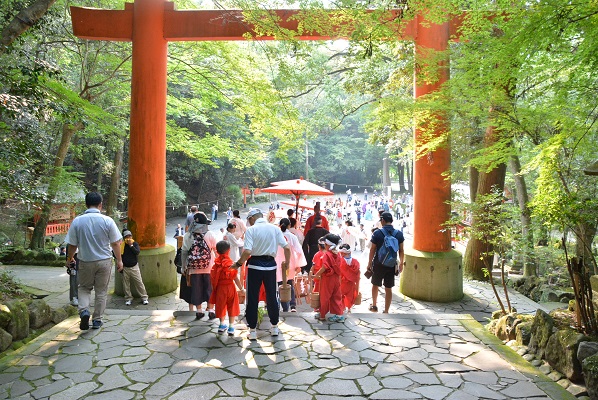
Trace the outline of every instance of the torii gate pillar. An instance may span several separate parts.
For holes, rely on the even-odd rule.
[[[451,231],[444,226],[450,215],[450,179],[446,175],[450,168],[450,148],[447,138],[443,146],[434,151],[423,155],[417,154],[414,169],[414,234],[413,247],[405,249],[405,263],[399,286],[401,293],[413,298],[427,301],[444,302],[456,301],[463,297],[463,274],[461,253],[451,248]],[[427,22],[424,16],[419,15],[415,40],[415,49],[416,65],[425,60],[424,56],[431,50],[441,52],[447,50],[450,31],[449,21],[440,25]],[[439,76],[427,80],[425,74],[416,68],[414,82],[416,99],[437,90],[449,77],[449,57],[433,69]],[[445,134],[446,117],[439,115],[436,119],[440,126],[436,127],[435,136],[440,137]],[[421,148],[420,144],[424,139],[421,125],[415,127],[415,137],[416,151]]]
[[[149,296],[165,294],[176,289],[177,285],[174,265],[174,248],[165,244],[166,127],[167,41],[206,40],[246,40],[245,34],[254,30],[244,22],[242,12],[238,10],[195,10],[175,11],[173,3],[163,0],[136,0],[125,4],[125,10],[104,10],[70,7],[74,34],[83,39],[133,41],[129,176],[129,227],[142,249],[139,259],[144,282]],[[433,301],[452,301],[462,298],[462,278],[461,255],[450,248],[450,232],[443,227],[450,214],[450,181],[443,176],[450,169],[450,149],[446,146],[416,160],[414,172],[414,238],[413,249],[406,249],[406,263],[400,285],[402,293],[417,299]],[[426,49],[443,50],[447,49],[450,32],[455,33],[454,21],[440,25],[429,24],[421,16],[408,22],[396,36],[416,40],[416,55],[425,54]],[[415,77],[415,98],[436,90],[448,77],[448,58],[440,80],[428,85],[416,71]],[[271,10],[282,28],[298,32],[299,21],[292,18],[299,10]],[[331,38],[307,31],[296,38],[302,40],[322,40]],[[116,274],[116,294],[123,294],[120,274]],[[417,149],[422,140],[420,129],[416,129],[415,140]],[[435,131],[438,136],[445,134],[442,126]],[[263,36],[259,39],[271,40],[275,38]]]

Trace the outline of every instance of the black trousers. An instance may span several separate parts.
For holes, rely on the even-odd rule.
[[[265,288],[267,309],[269,318],[272,325],[277,325],[279,321],[279,310],[277,294],[277,290],[276,269],[270,270],[257,270],[248,265],[247,274],[247,284],[246,313],[247,323],[251,330],[257,328],[258,314],[258,308],[260,288],[263,282]]]

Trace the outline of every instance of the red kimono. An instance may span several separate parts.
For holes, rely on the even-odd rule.
[[[337,315],[342,315],[344,311],[340,286],[341,266],[342,257],[338,254],[334,253],[330,251],[326,251],[322,257],[322,266],[325,270],[321,277],[320,288],[320,316],[323,320],[328,312]]]
[[[349,265],[344,257],[341,262],[341,290],[343,303],[346,308],[351,308],[354,304],[355,297],[357,296],[360,276],[360,263],[353,257]]]
[[[218,254],[211,271],[212,293],[209,302],[215,305],[215,313],[217,318],[224,318],[228,312],[229,318],[238,316],[240,313],[239,302],[237,290],[234,280],[237,275],[238,271],[230,268],[233,264],[228,252],[225,254]]]
[[[313,277],[314,276],[315,276],[317,272],[321,269],[322,265],[322,256],[324,255],[324,251],[323,250],[319,250],[314,256],[312,262],[312,267],[310,271]],[[320,280],[318,279],[314,279],[313,288],[313,292],[319,292],[320,284]]]

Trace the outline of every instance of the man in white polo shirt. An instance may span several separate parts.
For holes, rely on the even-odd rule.
[[[244,249],[240,259],[231,267],[238,269],[248,260],[247,279],[247,291],[246,316],[249,329],[249,340],[257,340],[257,334],[256,330],[258,318],[258,309],[260,286],[264,283],[268,315],[272,324],[271,335],[278,336],[279,309],[277,295],[277,283],[276,272],[277,266],[275,258],[279,246],[283,248],[285,261],[282,262],[281,268],[288,268],[291,252],[287,242],[281,230],[276,226],[268,223],[260,209],[253,208],[249,210],[247,219],[250,225],[245,234]]]
[[[65,239],[68,244],[67,255],[67,266],[78,248],[79,268],[78,272],[79,278],[78,292],[80,323],[80,330],[88,330],[90,315],[89,309],[91,290],[95,290],[95,297],[92,328],[99,329],[102,325],[102,316],[106,306],[108,285],[111,275],[113,254],[116,258],[118,271],[122,273],[123,267],[121,255],[121,244],[122,236],[112,218],[101,214],[102,204],[102,196],[95,192],[91,192],[86,195],[85,201],[88,209],[84,213],[73,220]]]

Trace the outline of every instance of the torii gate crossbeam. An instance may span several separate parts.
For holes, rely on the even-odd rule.
[[[167,66],[167,41],[187,41],[246,40],[246,33],[255,34],[253,26],[246,23],[241,10],[175,10],[174,3],[163,0],[137,0],[133,3],[125,3],[125,10],[107,10],[71,7],[73,30],[77,37],[92,40],[132,41],[132,79],[130,129],[129,170],[134,172],[129,178],[128,214],[129,226],[143,250],[140,260],[147,259],[144,278],[149,295],[163,294],[176,289],[176,273],[173,280],[164,265],[172,264],[175,252],[165,244],[166,120]],[[456,296],[438,296],[439,291],[429,282],[413,283],[423,270],[417,271],[422,258],[430,259],[429,255],[422,253],[441,254],[444,260],[451,252],[450,233],[442,226],[449,219],[450,182],[443,175],[450,167],[450,150],[447,146],[417,160],[414,171],[414,255],[408,253],[403,282],[407,276],[411,256],[415,257],[414,270],[417,276],[404,288],[400,285],[403,293],[411,287],[420,286],[431,295],[423,295],[427,300],[449,301],[462,297],[462,285]],[[414,20],[406,22],[396,34],[397,39],[415,40],[416,54],[425,53],[426,49],[445,51],[450,36],[455,34],[459,23],[458,19],[438,25],[425,22],[424,17],[420,16]],[[298,22],[294,17],[306,11],[294,10],[270,10],[282,28],[297,31]],[[419,82],[415,74],[415,98],[434,91],[448,79],[448,58],[439,81],[431,85]],[[301,40],[327,40],[331,37],[309,32],[296,37]],[[442,286],[447,287],[446,277],[435,278]],[[421,137],[421,129],[416,128],[416,146]],[[395,18],[400,10],[389,11],[389,18]],[[271,36],[259,36],[260,40],[273,40]],[[417,293],[409,293],[410,297],[423,298]],[[149,273],[152,269],[157,271],[154,277]],[[460,270],[460,255],[457,263]]]

